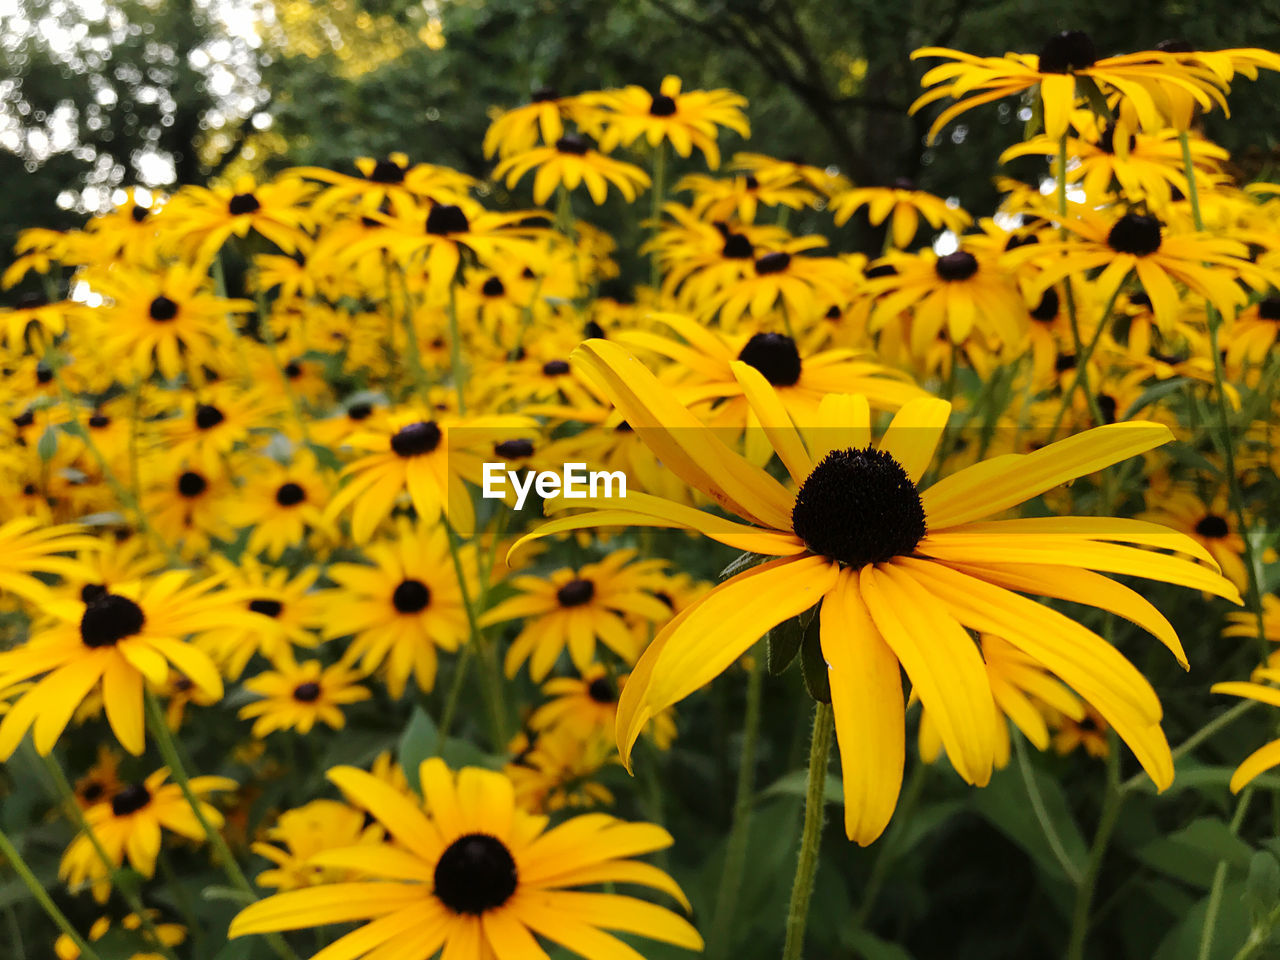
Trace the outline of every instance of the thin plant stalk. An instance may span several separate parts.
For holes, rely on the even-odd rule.
[[[1042,795],[1037,785],[1021,735],[1015,733],[1012,738],[1018,768],[1028,795],[1034,814],[1055,859],[1064,873],[1073,884],[1079,885],[1083,879],[1078,867],[1067,853],[1064,845],[1050,817]]]
[[[1117,738],[1113,734],[1109,742],[1105,793],[1099,820],[1089,852],[1086,870],[1077,888],[1069,940],[1065,956],[1067,960],[1085,960],[1085,949],[1091,922],[1091,908],[1097,880],[1125,798],[1118,779],[1119,763],[1118,757],[1119,745]]]
[[[244,895],[247,903],[256,901],[258,897],[220,831],[209,820],[192,789],[189,776],[181,759],[159,703],[150,690],[144,690],[147,725],[160,753],[174,780],[178,785],[193,814],[210,843],[224,871],[234,887]],[[296,955],[279,934],[267,934],[265,938],[275,953],[284,960],[297,960]]]
[[[815,705],[806,790],[804,823],[786,923],[783,960],[801,960],[809,907],[818,864],[824,813],[826,776],[833,735],[833,713],[831,705],[819,702]]]
[[[469,629],[469,643],[475,645],[478,656],[486,668],[486,676],[482,681],[481,686],[490,714],[491,736],[493,749],[499,753],[505,752],[508,740],[503,678],[497,653],[487,642],[479,625],[475,606],[470,591],[461,557],[459,536],[446,519],[445,524],[451,557],[461,592]]]
[[[1211,956],[1216,929],[1217,919],[1221,904],[1228,866],[1228,862],[1224,859],[1217,861],[1206,908],[1197,955],[1198,960],[1207,960]],[[1230,832],[1233,836],[1238,833],[1253,796],[1253,789],[1249,786],[1239,797],[1235,811],[1229,825]]]
[[[82,960],[102,960],[96,952],[74,927],[53,901],[39,880],[34,874],[8,836],[0,829],[0,854],[14,871],[47,915],[63,933],[69,937],[79,950]]]
[[[456,297],[456,284],[451,282],[449,289],[447,311],[449,330],[450,362],[453,383],[455,388],[459,413],[465,415],[467,411],[465,397],[466,373],[461,354],[461,339]],[[416,340],[413,348],[416,350]],[[428,402],[424,395],[424,402]]]
[[[651,190],[651,211],[652,227],[655,239],[661,227],[662,206],[665,199],[667,160],[667,144],[664,138],[655,148],[654,169]],[[656,291],[660,288],[661,274],[656,245],[650,259],[650,286]]]
[[[759,740],[763,689],[763,651],[760,643],[753,652],[748,679],[739,765],[731,827],[708,942],[708,960],[721,960],[728,955],[742,878],[745,868],[752,815],[756,754]]]

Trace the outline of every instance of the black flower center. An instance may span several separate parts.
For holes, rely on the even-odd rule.
[[[298,685],[293,692],[293,698],[297,701],[305,703],[313,703],[319,698],[321,691],[320,685],[312,680]]]
[[[665,117],[675,115],[677,106],[676,102],[672,97],[661,94],[653,95],[651,106],[649,112],[651,116],[660,117]]]
[[[535,448],[531,440],[521,438],[499,442],[494,445],[494,451],[496,455],[505,459],[521,459],[529,457],[533,454]]]
[[[277,618],[283,610],[283,604],[278,600],[267,598],[258,598],[250,601],[248,605],[249,610],[271,618]]]
[[[606,334],[602,326],[596,320],[589,320],[584,324],[583,331],[583,339],[607,339]]]
[[[97,413],[89,418],[88,423],[89,427],[96,429],[103,429],[110,425],[111,421],[110,417],[101,413]]]
[[[183,497],[192,498],[198,497],[206,491],[208,486],[207,480],[200,474],[193,471],[186,471],[178,477],[177,487],[178,491]]]
[[[534,90],[531,95],[531,102],[535,103],[552,101],[559,98],[559,93],[554,87],[544,86]]]
[[[137,223],[143,223],[150,214],[149,208],[136,204],[131,208],[130,215],[133,221]]]
[[[354,421],[361,421],[369,417],[372,413],[373,409],[371,404],[363,402],[351,405],[348,409],[347,414],[348,418]]]
[[[978,269],[978,262],[973,255],[965,251],[957,251],[938,258],[935,265],[935,271],[942,280],[949,282],[953,282],[966,280],[974,276]]]
[[[517,888],[518,878],[516,864],[509,850],[500,840],[487,834],[473,833],[458,838],[442,853],[434,872],[434,894],[445,906],[457,914],[479,915],[501,906],[508,901]]]
[[[152,300],[148,311],[151,319],[158,322],[167,322],[173,320],[178,314],[178,305],[173,300],[164,295],[160,295]]]
[[[438,204],[433,206],[428,216],[425,229],[428,234],[443,236],[455,233],[465,233],[469,231],[470,227],[469,221],[462,209],[458,205]]]
[[[1055,359],[1055,371],[1061,373],[1070,370],[1075,369],[1077,365],[1077,358],[1075,354],[1071,353],[1059,353]]]
[[[926,533],[926,517],[916,486],[891,454],[871,448],[834,450],[819,463],[799,489],[792,512],[793,529],[811,551],[856,568],[910,554]]]
[[[118,817],[126,816],[140,810],[149,804],[151,800],[151,794],[143,784],[135,783],[126,786],[113,796],[111,804],[113,814]]]
[[[80,600],[87,605],[91,604],[103,598],[107,595],[107,587],[102,584],[90,583],[84,585],[80,591]]]
[[[603,704],[611,704],[616,702],[617,695],[613,685],[606,676],[600,676],[591,681],[587,688],[588,696],[595,702]]]
[[[1198,521],[1195,526],[1196,533],[1203,537],[1214,539],[1224,538],[1228,535],[1229,529],[1226,519],[1218,514],[1208,514]]]
[[[251,193],[243,193],[232,196],[229,202],[228,207],[230,213],[236,216],[253,213],[259,210],[261,206],[256,197]]]
[[[145,613],[133,600],[120,595],[105,593],[87,605],[80,624],[80,632],[83,644],[91,648],[113,646],[121,640],[139,633],[145,624]]]
[[[225,416],[218,407],[207,404],[201,404],[196,407],[194,419],[198,429],[203,430],[210,429],[225,421]]]
[[[431,595],[430,589],[421,581],[410,579],[406,579],[397,586],[392,597],[393,606],[401,613],[409,614],[418,613],[427,607],[430,601]]]
[[[278,505],[285,507],[297,505],[306,499],[305,489],[295,482],[290,481],[283,484],[277,489],[275,498]]]
[[[1016,235],[1011,235],[1006,242],[1005,247],[1005,251],[1011,251],[1020,247],[1040,243],[1039,239],[1034,233],[1020,236]]]
[[[560,153],[581,156],[586,154],[589,148],[589,145],[585,138],[575,134],[566,134],[556,141],[555,146],[556,150]]]
[[[1274,321],[1280,321],[1280,297],[1273,296],[1263,299],[1258,305],[1258,316],[1263,319]]]
[[[1031,312],[1032,318],[1038,321],[1047,323],[1055,319],[1059,313],[1060,305],[1060,297],[1053,288],[1047,288],[1037,306]]]
[[[1160,221],[1154,217],[1133,213],[1127,213],[1114,224],[1107,236],[1107,243],[1115,252],[1140,256],[1145,256],[1158,251],[1161,245],[1162,233]]]
[[[391,437],[390,446],[397,455],[406,458],[429,453],[436,449],[442,438],[441,430],[434,421],[419,421],[405,426]]]
[[[27,427],[32,426],[34,422],[34,411],[28,409],[18,416],[11,419],[14,426],[20,429]]]
[[[751,174],[747,174],[744,179],[744,182],[747,189],[753,191],[758,189],[760,185],[758,178]]]
[[[556,595],[558,603],[563,607],[575,607],[589,603],[595,595],[595,584],[589,579],[575,578],[569,581],[559,588]]]
[[[303,369],[300,363],[296,361],[291,361],[285,366],[284,370],[286,377],[291,380],[296,379],[302,375]]]
[[[785,271],[791,262],[791,255],[786,252],[775,252],[766,255],[755,261],[755,268],[757,275],[766,275]]]
[[[1129,301],[1131,305],[1144,309],[1151,309],[1152,303],[1148,294],[1143,291],[1138,291],[1129,295]]]
[[[1043,73],[1066,73],[1091,67],[1097,60],[1097,52],[1093,40],[1084,31],[1063,31],[1053,36],[1046,42],[1039,55],[1039,70]]]
[[[496,276],[491,276],[486,280],[482,286],[482,292],[485,297],[500,297],[504,295],[505,291],[505,287],[502,281]]]
[[[728,259],[754,259],[754,254],[753,246],[745,235],[737,233],[726,233],[722,255]]]
[[[80,791],[80,796],[85,800],[91,803],[95,802],[102,797],[105,791],[105,785],[97,780],[86,784]]]
[[[738,359],[756,369],[774,386],[790,386],[795,384],[800,377],[802,368],[801,359],[794,341],[791,337],[777,333],[757,333],[750,338],[739,353]]]
[[[389,159],[378,160],[369,176],[369,181],[392,184],[403,182],[405,170],[401,165]]]
[[[543,365],[542,370],[543,374],[547,376],[554,377],[562,376],[568,374],[570,370],[570,366],[567,361],[557,359],[548,362]]]

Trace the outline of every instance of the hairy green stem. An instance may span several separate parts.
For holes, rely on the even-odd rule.
[[[810,747],[803,828],[786,923],[783,960],[801,960],[809,907],[818,864],[824,813],[825,787],[829,755],[833,737],[833,714],[831,705],[819,702],[815,704],[813,719],[813,732]]]
[[[1242,700],[1203,726],[1172,750],[1172,757],[1175,761],[1193,750],[1200,744],[1215,735],[1221,730],[1258,705],[1256,700]],[[1148,776],[1145,772],[1139,772],[1122,783],[1120,788],[1122,792],[1130,792],[1139,787]]]
[[[479,625],[476,609],[470,592],[461,557],[461,546],[458,535],[446,519],[444,522],[454,569],[458,580],[470,633],[469,643],[475,645],[476,653],[486,668],[486,676],[481,684],[482,694],[486,700],[490,716],[492,747],[497,754],[504,754],[507,748],[508,737],[506,707],[504,701],[504,679],[501,672],[501,662],[496,649],[488,644]]]
[[[1011,737],[1017,761],[1017,765],[1028,795],[1034,814],[1054,857],[1065,874],[1072,883],[1079,886],[1083,879],[1076,864],[1070,858],[1049,814],[1035,779],[1021,734],[1015,732]]]
[[[1197,956],[1198,960],[1208,960],[1212,952],[1215,930],[1228,868],[1227,860],[1218,860],[1214,873],[1203,923]],[[1239,797],[1235,811],[1229,825],[1230,832],[1233,836],[1238,833],[1253,796],[1253,789],[1249,786]]]

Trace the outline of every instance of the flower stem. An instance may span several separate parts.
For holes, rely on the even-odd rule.
[[[1218,338],[1222,319],[1215,307],[1206,302],[1210,354],[1213,364],[1216,406],[1221,430],[1220,446],[1224,463],[1229,502],[1244,544],[1243,552],[1247,575],[1246,604],[1257,619],[1258,640],[1261,659],[1266,660],[1270,645],[1266,637],[1263,619],[1261,580],[1261,568],[1251,536],[1235,461],[1235,445],[1226,390],[1226,377]],[[1189,135],[1183,130],[1179,135],[1183,162],[1188,183],[1188,197],[1196,230],[1204,231]]]
[[[63,933],[67,935],[79,949],[82,960],[102,960],[96,952],[72,925],[52,900],[43,885],[33,873],[17,849],[6,834],[0,829],[0,854],[12,868],[47,915]]]
[[[199,800],[193,792],[188,774],[183,764],[159,703],[152,691],[144,690],[147,725],[160,753],[174,780],[178,785],[193,814],[210,843],[224,871],[234,887],[244,894],[248,902],[257,901],[257,896],[221,833],[208,819]],[[279,934],[270,934],[265,937],[275,953],[284,960],[297,960],[296,955]]]
[[[420,402],[430,410],[430,382],[422,362],[422,356],[413,315],[412,300],[403,270],[397,265],[395,273],[399,277],[401,290],[403,297],[403,308],[401,318],[405,331],[407,341],[409,366],[414,379],[414,386]]]
[[[1014,733],[1011,737],[1016,755],[1018,768],[1022,778],[1034,813],[1054,857],[1065,874],[1073,884],[1079,885],[1083,879],[1077,866],[1066,852],[1065,847],[1049,815],[1029,762],[1026,749],[1020,734]]]
[[[451,282],[449,289],[447,313],[449,325],[449,340],[451,373],[456,393],[459,414],[465,415],[467,411],[465,399],[466,373],[461,354],[461,340],[457,309],[456,284]],[[424,393],[423,402],[428,402]]]
[[[1110,742],[1107,767],[1107,780],[1101,813],[1090,850],[1085,874],[1078,885],[1068,945],[1065,956],[1069,960],[1084,960],[1087,937],[1090,924],[1090,912],[1094,892],[1104,858],[1125,797],[1118,780],[1118,760],[1119,744],[1113,734]]]
[[[1210,891],[1197,954],[1198,960],[1207,960],[1211,956],[1218,913],[1219,913],[1228,866],[1226,859],[1217,862]],[[1237,835],[1253,796],[1253,790],[1250,786],[1240,796],[1229,827],[1232,835]]]
[[[1175,761],[1193,750],[1201,743],[1213,736],[1257,705],[1257,700],[1242,700],[1235,705],[1217,716],[1194,733],[1172,750],[1171,756]],[[1120,788],[1122,792],[1129,792],[1137,788],[1148,775],[1144,772],[1139,772],[1121,784]]]
[[[489,646],[478,623],[476,610],[469,589],[461,556],[461,546],[458,535],[451,525],[444,520],[452,560],[461,593],[468,622],[470,637],[469,642],[476,646],[476,654],[486,668],[486,675],[481,685],[490,715],[492,745],[495,752],[501,755],[506,752],[508,739],[504,698],[504,679],[501,672],[501,665],[496,649]]]
[[[825,784],[833,730],[833,714],[831,705],[819,702],[815,705],[805,801],[805,813],[800,846],[787,919],[783,960],[801,960],[809,906],[818,864],[822,829],[824,818]]]
[[[752,665],[749,672],[739,765],[731,827],[708,942],[708,960],[720,960],[728,955],[731,944],[732,927],[745,866],[751,821],[756,753],[759,740],[763,686],[763,645],[758,643],[752,655]]]

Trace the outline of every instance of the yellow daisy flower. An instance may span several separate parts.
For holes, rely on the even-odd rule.
[[[639,192],[650,186],[650,177],[639,167],[609,157],[605,151],[595,149],[585,137],[575,134],[564,134],[550,146],[535,147],[526,152],[512,155],[501,161],[493,171],[493,179],[504,179],[508,188],[513,188],[530,170],[537,169],[533,185],[533,201],[544,206],[559,185],[570,191],[583,184],[596,205],[605,203],[610,183],[630,202],[634,202]]]
[[[302,735],[308,734],[317,722],[322,722],[334,730],[345,728],[345,718],[340,707],[369,699],[371,695],[368,689],[354,682],[363,675],[339,663],[326,667],[315,659],[296,664],[289,653],[275,660],[275,669],[259,674],[243,682],[245,689],[263,698],[245,705],[238,713],[240,719],[256,718],[251,736],[262,738],[278,730],[295,730]]]

